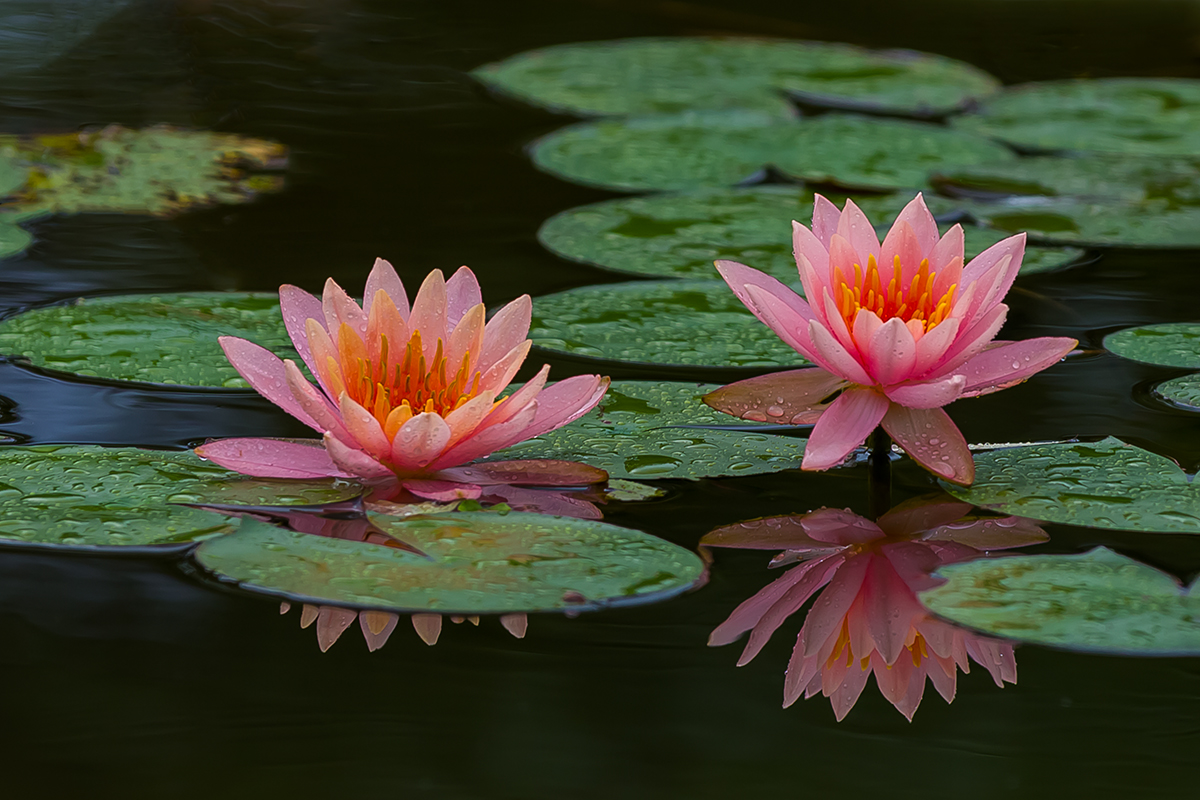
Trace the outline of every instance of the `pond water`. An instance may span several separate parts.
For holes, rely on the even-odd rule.
[[[178,556],[128,557],[7,549],[0,552],[0,702],[3,783],[12,796],[305,797],[388,795],[437,798],[721,798],[878,791],[901,797],[1186,796],[1195,789],[1200,726],[1200,661],[1091,655],[1020,646],[1018,683],[999,690],[981,667],[959,677],[957,698],[948,706],[930,690],[911,724],[870,685],[845,720],[837,723],[824,697],[780,709],[783,675],[802,618],[796,614],[751,664],[736,669],[738,647],[705,647],[710,631],[771,579],[766,551],[718,550],[706,587],[662,603],[577,616],[535,615],[523,640],[510,637],[493,619],[447,628],[431,648],[403,625],[383,649],[370,653],[353,631],[326,653],[276,603],[200,580]],[[107,16],[66,42],[33,71],[2,64],[3,132],[72,131],[82,125],[178,125],[281,141],[291,150],[283,189],[244,204],[211,206],[167,219],[101,213],[46,217],[30,224],[34,245],[0,263],[0,312],[81,296],[153,291],[274,290],[285,281],[318,292],[327,275],[358,288],[375,256],[388,257],[412,287],[430,270],[472,266],[489,305],[627,278],[560,259],[537,244],[536,229],[556,212],[619,195],[568,183],[532,167],[526,145],[573,120],[491,95],[466,72],[533,47],[631,36],[747,33],[919,49],[967,60],[1008,82],[1122,75],[1196,77],[1200,14],[1193,3],[959,1],[800,3],[583,0],[575,3],[346,0],[134,0],[107,4]],[[1074,269],[1019,279],[1004,337],[1071,336],[1084,352],[1018,388],[956,405],[951,414],[971,443],[1117,438],[1176,460],[1189,474],[1200,467],[1200,416],[1153,399],[1152,385],[1185,372],[1126,360],[1102,350],[1104,335],[1134,325],[1195,320],[1200,283],[1195,253],[1113,249]],[[72,379],[0,362],[0,432],[17,444],[69,443],[178,448],[225,436],[303,436],[303,426],[255,395],[137,388]],[[605,520],[693,548],[709,530],[752,518],[802,513],[824,506],[869,514],[864,465],[832,471],[662,482],[663,497],[605,508]],[[1079,553],[1101,544],[1190,582],[1200,570],[1200,536],[1107,531],[1047,523],[1050,540],[1023,553]],[[929,493],[934,480],[906,460],[894,472],[894,501]],[[520,378],[548,360],[559,379],[595,366],[535,352]],[[602,370],[615,379],[646,379],[646,371],[613,364]],[[686,378],[724,382],[697,367]],[[87,4],[54,2],[65,16]]]

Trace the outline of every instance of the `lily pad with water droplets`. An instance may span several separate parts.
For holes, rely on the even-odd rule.
[[[768,164],[798,178],[857,189],[897,189],[924,186],[927,173],[1013,156],[1006,148],[986,139],[924,123],[838,114],[795,120],[763,112],[688,112],[680,114],[575,124],[542,138],[532,146],[533,161],[543,170],[580,184],[625,191],[675,191],[732,186],[759,178]]]
[[[956,498],[989,510],[1051,522],[1094,528],[1151,532],[1200,534],[1200,488],[1171,460],[1110,437],[1097,443],[1064,443],[1005,448],[975,454],[976,478],[971,487],[942,484]]]
[[[1023,197],[1006,201],[966,203],[962,208],[979,222],[1009,234],[1027,232],[1031,241],[1043,244],[1164,249],[1200,249],[1200,205],[1180,206],[1166,199],[1159,198],[1140,203],[1092,202],[1073,197]]]
[[[548,458],[578,461],[607,470],[611,478],[660,479],[688,479],[768,473],[799,467],[804,451],[804,439],[758,432],[735,417],[710,409],[700,399],[718,385],[684,382],[614,381],[598,407],[573,423],[494,454],[489,460]],[[700,427],[671,427],[684,425],[737,427],[744,430],[716,430]]]
[[[1147,155],[1200,155],[1200,81],[1174,78],[1113,78],[1032,83],[1011,87],[985,100],[977,113],[956,118],[953,123],[957,128],[990,136],[1024,148],[1047,150],[1075,150]]]
[[[1200,375],[1192,374],[1166,381],[1157,385],[1154,389],[1154,394],[1161,399],[1178,407],[1193,411],[1200,411]]]
[[[1090,652],[1139,655],[1200,655],[1200,591],[1184,590],[1174,577],[1102,547],[1081,555],[1033,555],[987,559],[941,567],[938,574],[948,580],[945,584],[920,594],[920,600],[935,613],[955,623],[999,637],[1061,648]]]
[[[184,546],[198,538],[230,531],[230,520],[223,515],[172,504],[181,503],[229,503],[243,505],[305,505],[346,500],[362,493],[362,486],[344,481],[291,481],[248,478],[198,458],[194,453],[91,446],[48,445],[28,447],[0,447],[0,542],[82,549],[133,548],[159,549]]]
[[[587,358],[664,367],[737,367],[786,368],[808,363],[747,310],[724,282],[718,281],[646,281],[583,287],[534,299],[530,337],[540,350]]]
[[[216,339],[222,334],[244,337],[285,358],[298,359],[284,328],[276,295],[263,293],[220,293],[212,292],[102,297],[85,299],[69,304],[39,308],[0,321],[0,354],[23,357],[38,367],[97,378],[185,386],[241,389],[249,387],[227,360]]]
[[[425,556],[397,548],[295,532],[246,518],[236,533],[204,542],[193,555],[203,568],[246,589],[305,603],[419,613],[478,614],[559,611],[575,612],[668,599],[703,581],[706,567],[695,553],[648,534],[595,521],[521,513],[466,512],[401,518],[373,515],[370,519],[387,533],[418,548]]]
[[[1104,338],[1104,347],[1119,356],[1144,363],[1162,366],[1196,369],[1200,367],[1200,323],[1167,323],[1130,328],[1110,334]]]
[[[476,69],[473,74],[487,85],[522,100],[560,112],[587,115],[633,115],[674,112],[692,108],[776,108],[784,91],[798,95],[808,104],[925,116],[949,114],[999,87],[996,79],[965,63],[935,55],[906,51],[872,51],[846,44],[763,39],[682,37],[678,38],[644,38],[559,45],[526,52]]]

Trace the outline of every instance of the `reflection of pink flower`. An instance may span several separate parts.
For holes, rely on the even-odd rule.
[[[322,652],[327,651],[354,622],[358,621],[369,650],[373,652],[385,644],[399,623],[399,614],[377,610],[357,610],[340,607],[303,604],[301,612],[300,628],[306,628],[316,622],[318,645]],[[411,621],[416,632],[427,645],[435,645],[441,633],[443,616],[435,613],[411,614]],[[518,613],[499,616],[502,626],[516,638],[524,638],[527,628],[527,615]],[[469,621],[478,627],[479,616],[456,616],[451,616],[451,621],[457,623]],[[290,603],[285,602],[280,605],[280,614],[286,614],[291,608]]]
[[[971,484],[975,467],[965,441],[942,407],[959,398],[976,396],[1007,388],[1054,364],[1075,346],[1075,339],[1052,338],[992,343],[1009,310],[1002,302],[1018,271],[1024,251],[1025,234],[1003,240],[963,266],[964,233],[958,224],[942,237],[920,194],[902,211],[881,245],[865,214],[849,199],[843,211],[817,194],[811,230],[793,222],[795,254],[807,301],[765,273],[733,262],[717,261],[718,271],[745,305],[788,344],[818,367],[755,378],[717,390],[705,400],[716,408],[749,419],[815,424],[804,455],[803,469],[822,470],[837,465],[880,424],[911,457],[939,476],[956,483]],[[822,402],[841,389],[841,394],[829,405]]]
[[[917,600],[916,593],[939,583],[930,576],[940,565],[979,557],[983,551],[1016,547],[1046,541],[1044,531],[1026,521],[1015,517],[959,520],[972,506],[953,502],[900,506],[873,523],[847,511],[824,509],[805,515],[753,521],[715,530],[700,541],[704,546],[785,550],[772,564],[801,562],[740,606],[711,634],[710,645],[728,644],[749,630],[751,634],[738,666],[751,661],[779,626],[822,588],[801,629],[785,678],[784,705],[821,693],[830,698],[837,720],[843,719],[857,701],[872,671],[883,695],[910,720],[922,699],[926,676],[947,702],[954,700],[957,667],[969,673],[969,658],[985,667],[999,686],[1017,681],[1013,646],[972,633],[932,617]]]
[[[604,394],[609,380],[596,375],[576,376],[546,387],[549,366],[507,397],[499,399],[529,353],[530,298],[524,295],[503,308],[487,323],[475,274],[463,266],[447,282],[439,270],[428,274],[410,310],[402,283],[389,263],[378,259],[368,278],[362,308],[330,279],[320,300],[291,285],[280,288],[282,316],[296,349],[319,385],[310,383],[297,366],[244,339],[223,336],[220,343],[232,364],[256,391],[322,435],[324,440],[228,439],[198,447],[197,454],[247,475],[282,478],[351,477],[372,481],[399,481],[412,493],[437,500],[480,496],[480,485],[527,482],[577,486],[605,479],[598,470],[559,462],[522,462],[524,468],[496,477],[497,465],[477,465],[466,475],[461,466],[496,451],[565,425],[592,409]],[[512,480],[518,470],[528,480]]]

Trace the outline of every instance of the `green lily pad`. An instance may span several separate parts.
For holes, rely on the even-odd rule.
[[[1154,389],[1154,394],[1161,399],[1176,406],[1189,410],[1200,411],[1200,375],[1192,374],[1160,383]]]
[[[648,38],[561,45],[529,51],[476,69],[473,74],[487,85],[529,103],[560,112],[587,115],[632,115],[674,112],[691,108],[775,108],[785,90],[813,104],[928,116],[950,113],[999,87],[996,79],[965,63],[925,53],[868,50],[844,44],[784,40],[696,38]]]
[[[956,498],[989,510],[1046,521],[1093,528],[1168,533],[1200,534],[1200,490],[1172,460],[1110,437],[1100,442],[1048,444],[1006,448],[975,454],[976,478],[972,487],[942,484]]]
[[[681,114],[591,122],[568,126],[535,142],[531,154],[538,168],[580,184],[625,191],[676,191],[730,186],[756,179],[769,163],[798,178],[860,189],[896,189],[923,186],[928,172],[949,170],[957,166],[1014,157],[1007,149],[986,139],[923,123],[838,114],[795,120],[764,112],[689,111]]]
[[[1095,151],[1147,155],[1200,155],[1200,80],[1161,78],[1116,78],[1096,80],[1075,80],[1033,83],[1009,88],[983,101],[978,113],[959,117],[952,122],[960,129],[991,136],[1030,149]]]
[[[941,567],[939,573],[948,583],[920,594],[920,600],[935,613],[957,623],[995,636],[1054,647],[1091,652],[1140,655],[1200,655],[1200,594],[1195,591],[1197,583],[1185,592],[1176,578],[1102,547],[1081,555],[1033,555],[987,559]]]
[[[25,136],[0,136],[0,155],[26,170],[28,178],[4,193],[16,193],[16,202],[7,206],[4,214],[23,218],[54,213],[102,212],[171,215],[189,208],[215,204],[245,202],[259,192],[281,188],[279,177],[248,174],[248,169],[276,169],[285,162],[286,149],[279,143],[206,131],[188,131],[162,127],[134,130],[114,125],[86,133]]]
[[[544,351],[602,360],[667,367],[800,367],[808,363],[751,314],[723,281],[667,280],[588,286],[534,299],[530,337],[536,347]]]
[[[955,193],[982,193],[992,195],[1075,197],[1088,202],[1138,203],[1157,200],[1166,200],[1179,205],[1200,204],[1200,158],[1172,157],[1146,157],[1092,154],[1087,156],[1067,157],[1044,156],[1018,159],[995,163],[964,166],[935,176],[934,183]]]
[[[277,295],[262,293],[219,293],[213,292],[103,297],[83,299],[70,304],[39,308],[0,321],[0,354],[22,356],[38,367],[98,378],[198,387],[249,388],[226,359],[216,339],[222,335],[236,335],[253,341],[283,357],[299,361],[282,322]]]
[[[389,611],[477,614],[588,610],[667,599],[699,583],[706,569],[697,554],[648,534],[595,521],[522,513],[465,512],[404,518],[370,515],[373,522],[390,534],[420,549],[428,558],[396,548],[294,532],[246,518],[235,534],[205,541],[194,553],[201,567],[246,589],[306,603],[384,609]]]
[[[306,505],[350,499],[362,493],[362,486],[344,481],[293,481],[248,478],[200,459],[192,453],[92,446],[49,445],[28,447],[7,446],[0,449],[0,542],[83,549],[179,547],[201,537],[231,530],[230,520],[222,515],[171,503],[226,503],[252,505]]]
[[[916,122],[837,114],[826,114],[815,118],[803,120],[793,135],[782,140],[783,148],[772,155],[771,163],[784,172],[807,182],[826,183],[861,189],[897,189],[926,186],[928,173],[988,161],[1015,159],[1015,155],[1006,148],[982,137],[970,136],[948,128]]]
[[[1017,200],[990,203],[978,202],[964,204],[963,208],[978,222],[1008,233],[1027,232],[1032,240],[1040,243],[1085,246],[1169,249],[1200,249],[1200,206],[1180,206],[1161,198],[1138,203],[1105,202],[1093,203],[1073,197],[1024,197]]]
[[[612,478],[658,479],[677,478],[691,479],[767,473],[799,467],[806,442],[802,439],[755,432],[755,428],[705,405],[700,398],[719,385],[684,382],[636,381],[614,381],[598,407],[569,425],[493,454],[488,460],[544,458],[578,461],[607,470]],[[734,426],[745,430],[717,430],[674,426]]]
[[[1103,344],[1106,349],[1122,357],[1141,362],[1161,366],[1200,369],[1200,323],[1166,323],[1131,328],[1113,333],[1105,337]]]
[[[33,238],[29,232],[15,222],[0,216],[0,259],[22,252],[32,244]]]

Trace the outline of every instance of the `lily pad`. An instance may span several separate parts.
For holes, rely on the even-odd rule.
[[[208,571],[243,588],[306,603],[384,609],[389,611],[476,614],[590,610],[667,599],[701,582],[706,570],[697,554],[648,534],[594,521],[520,513],[465,512],[404,518],[371,515],[372,521],[388,533],[420,549],[427,557],[396,548],[294,532],[247,518],[235,534],[206,541],[195,552],[195,560]]]
[[[1200,367],[1200,323],[1167,323],[1130,328],[1113,333],[1105,337],[1103,344],[1106,349],[1125,358],[1153,365],[1196,369]]]
[[[965,115],[952,121],[957,128],[991,136],[1021,147],[1033,149],[1095,151],[1147,155],[1200,155],[1200,80],[1164,78],[1115,78],[1032,83],[1009,88],[985,100],[976,114]]]
[[[928,116],[948,114],[999,87],[996,79],[965,63],[925,53],[894,51],[872,51],[846,44],[785,40],[696,38],[646,38],[561,45],[530,51],[476,69],[473,74],[487,85],[529,103],[560,112],[584,115],[631,115],[674,112],[691,108],[775,108],[785,90],[812,104]]]
[[[1166,381],[1157,385],[1154,390],[1154,394],[1161,399],[1176,406],[1193,411],[1200,411],[1200,375],[1193,374]]]
[[[942,567],[937,573],[948,580],[945,584],[920,594],[920,600],[935,613],[961,625],[1004,638],[1085,652],[1142,655],[1200,655],[1200,598],[1196,583],[1186,592],[1174,577],[1102,547],[1081,555],[1034,555],[987,559]]]
[[[248,174],[248,170],[275,169],[285,164],[286,148],[274,142],[205,131],[188,131],[164,127],[135,130],[115,125],[84,133],[25,136],[0,136],[0,155],[27,170],[27,179],[7,193],[15,193],[15,202],[8,205],[4,213],[20,219],[51,213],[103,212],[151,214],[165,216],[190,208],[221,203],[243,203],[261,191],[276,190],[282,185],[278,177]]]
[[[229,503],[249,505],[301,505],[334,502],[362,494],[362,486],[344,481],[286,481],[248,478],[205,461],[191,453],[91,446],[48,445],[29,447],[6,446],[0,449],[0,542],[85,549],[179,547],[201,537],[231,531],[230,519],[222,515],[171,503]]]
[[[984,138],[967,135],[944,127],[909,121],[877,119],[857,115],[827,114],[802,121],[794,135],[782,140],[784,148],[772,154],[771,163],[785,173],[806,181],[864,189],[895,189],[926,186],[929,173],[982,162],[1016,158],[1010,150]]]
[[[976,221],[1008,233],[1027,232],[1032,240],[1040,243],[1084,246],[1171,249],[1200,249],[1200,206],[1181,206],[1162,198],[1138,203],[1103,202],[1093,203],[1073,197],[1023,197],[1012,200],[990,203],[979,202],[967,203],[963,207]]]
[[[8,257],[24,251],[32,244],[33,238],[29,232],[12,220],[7,219],[0,215],[0,258]]]
[[[757,179],[768,164],[799,178],[858,189],[894,189],[923,186],[928,172],[949,170],[957,166],[1014,157],[1006,148],[986,139],[924,123],[838,114],[795,120],[764,112],[738,111],[691,111],[679,114],[584,123],[566,127],[533,143],[532,158],[539,168],[577,183],[622,191],[676,191],[729,186]]]
[[[534,299],[530,337],[539,350],[587,358],[664,367],[741,367],[787,368],[807,365],[806,361],[749,312],[723,281],[667,280],[588,286]]]
[[[804,452],[805,440],[759,432],[736,418],[711,409],[702,402],[702,396],[719,387],[715,384],[649,381],[614,381],[598,407],[583,417],[559,429],[495,453],[489,460],[548,458],[578,461],[607,470],[611,478],[661,479],[674,478],[690,479],[767,473],[799,467]],[[716,430],[699,427],[674,427],[670,426],[732,426],[745,430]]]
[[[219,293],[213,292],[103,297],[83,299],[70,304],[39,308],[0,321],[0,354],[24,357],[37,367],[104,379],[188,386],[241,389],[249,387],[229,363],[216,340],[221,335],[237,335],[251,340],[284,357],[299,361],[284,328],[276,295],[263,293]]]
[[[1102,529],[1171,533],[1200,534],[1200,490],[1172,460],[1110,437],[1097,443],[1063,443],[1005,448],[975,454],[976,479],[970,488],[942,483],[953,496],[985,509],[1051,522]]]

